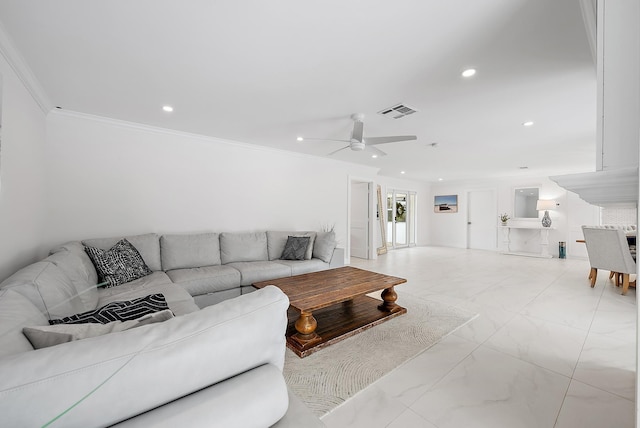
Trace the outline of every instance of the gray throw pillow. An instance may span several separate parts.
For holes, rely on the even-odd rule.
[[[112,287],[120,285],[148,275],[152,273],[151,269],[147,266],[137,249],[126,239],[122,239],[107,251],[96,247],[85,246],[85,250],[95,267],[100,281],[107,283],[106,287]]]
[[[289,236],[285,245],[282,255],[281,259],[286,260],[305,260],[305,257],[309,243],[310,239],[308,236],[302,237]]]
[[[332,231],[328,232],[318,232],[315,241],[313,251],[313,257],[320,259],[326,263],[330,262],[335,248],[337,244],[335,238],[335,233]]]
[[[94,323],[76,324],[60,324],[48,326],[23,327],[23,333],[27,338],[35,349],[39,349],[64,343],[103,335],[110,333],[122,331],[150,324],[164,321],[174,317],[173,313],[169,310],[162,311],[146,315],[138,319],[127,321],[115,321],[105,324]]]

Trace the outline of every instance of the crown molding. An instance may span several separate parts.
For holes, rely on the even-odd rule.
[[[255,144],[246,143],[238,141],[198,134],[134,122],[68,110],[54,108],[49,112],[49,116],[60,116],[81,119],[105,124],[111,126],[136,130],[148,133],[152,133],[164,135],[170,135],[191,140],[233,146],[255,151],[267,152],[277,154],[283,154],[295,157],[336,164],[336,163],[358,168],[364,170],[368,169],[370,174],[374,176],[379,174],[380,168],[358,164],[336,159],[329,159],[324,157]]]
[[[2,24],[0,22],[0,54],[3,56],[42,111],[45,115],[52,109],[53,105],[37,79],[19,51],[15,48],[14,43]]]

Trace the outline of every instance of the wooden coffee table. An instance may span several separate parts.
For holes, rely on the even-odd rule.
[[[372,272],[352,267],[343,267],[323,271],[255,283],[253,287],[262,288],[268,285],[278,286],[290,299],[289,324],[287,331],[287,346],[302,358],[307,356],[333,343],[337,342],[392,318],[406,313],[406,309],[396,304],[397,296],[393,286],[405,283],[407,279]],[[382,289],[382,301],[365,295]]]

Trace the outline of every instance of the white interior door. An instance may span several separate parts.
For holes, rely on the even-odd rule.
[[[467,230],[468,234],[467,247],[471,249],[476,249],[495,250],[497,247],[497,219],[495,191],[493,190],[468,191],[467,205],[468,209],[468,226]]]
[[[368,259],[369,255],[369,247],[370,243],[369,234],[369,227],[370,199],[369,201],[370,190],[369,183],[365,182],[357,182],[353,181],[351,184],[351,207],[350,230],[350,255],[353,257]]]

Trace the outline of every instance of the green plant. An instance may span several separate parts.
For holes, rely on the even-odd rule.
[[[500,218],[501,222],[507,222],[510,218],[508,214],[504,213],[500,215]]]

